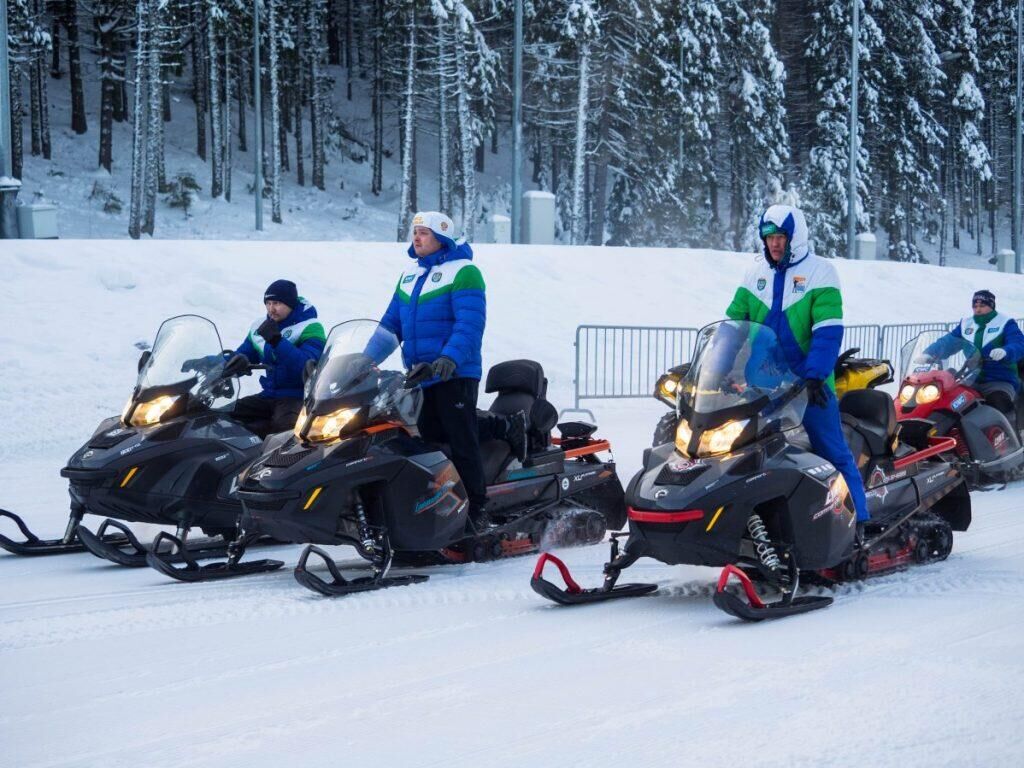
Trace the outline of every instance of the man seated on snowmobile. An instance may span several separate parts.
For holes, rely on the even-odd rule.
[[[272,366],[260,380],[262,393],[239,399],[232,416],[260,436],[292,429],[301,410],[303,394],[303,374],[307,361],[318,361],[324,349],[326,338],[323,325],[318,321],[316,308],[298,295],[295,283],[282,279],[274,281],[266,290],[264,296],[266,315],[254,322],[248,335],[236,351],[236,357],[242,356],[250,364],[264,363]]]
[[[948,356],[960,346],[958,340],[966,340],[978,349],[982,358],[982,369],[974,386],[992,406],[1004,413],[1012,424],[1016,423],[1015,402],[1021,390],[1021,381],[1017,365],[1024,357],[1024,335],[1013,318],[996,312],[996,296],[989,290],[978,290],[972,297],[973,314],[965,317],[945,336],[939,339],[926,349],[926,354],[913,362],[930,363],[936,358]]]
[[[470,504],[469,519],[478,527],[488,525],[486,483],[479,441],[496,438],[508,442],[515,457],[524,461],[527,447],[525,412],[508,417],[476,411],[479,381],[482,374],[481,346],[486,316],[485,284],[480,270],[472,262],[472,248],[463,240],[455,241],[452,220],[442,212],[417,212],[412,221],[412,241],[407,254],[414,261],[403,271],[380,325],[396,336],[402,347],[403,362],[408,369],[419,363],[430,363],[434,377],[422,384],[423,404],[418,421],[419,432],[428,441],[449,444],[452,460],[466,488]],[[366,353],[379,362],[392,352],[371,341]]]
[[[788,205],[772,205],[760,217],[759,234],[764,246],[763,255],[748,271],[726,312],[728,319],[761,323],[772,328],[780,342],[790,368],[804,380],[808,397],[803,423],[814,452],[834,465],[844,477],[855,506],[859,533],[869,516],[862,478],[843,434],[837,399],[834,392],[834,370],[843,338],[842,297],[838,276],[831,262],[810,252],[807,227],[803,211]]]

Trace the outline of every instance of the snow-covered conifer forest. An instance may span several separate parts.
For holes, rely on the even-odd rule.
[[[377,216],[355,234],[404,237],[410,211],[431,206],[452,211],[472,238],[490,213],[507,214],[510,205],[512,0],[9,0],[14,171],[30,180],[22,199],[46,196],[112,224],[91,234],[233,237],[230,212],[252,210],[254,130],[261,123],[269,230],[304,210],[330,208],[331,220]],[[757,211],[773,200],[797,202],[808,211],[818,253],[844,254],[847,199],[851,3],[846,0],[528,0],[525,4],[524,185],[556,193],[560,241],[575,244],[683,245],[740,250],[751,246]],[[859,230],[876,232],[891,259],[942,261],[951,253],[973,258],[979,266],[1009,244],[1015,54],[1014,3],[1006,0],[864,0],[860,7]],[[253,10],[259,4],[262,114],[254,114]],[[199,204],[213,201],[224,228],[181,229]],[[68,175],[85,176],[89,200],[67,200]],[[296,237],[336,237],[309,224]]]

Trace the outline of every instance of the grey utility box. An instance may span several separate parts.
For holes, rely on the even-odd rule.
[[[855,256],[857,260],[868,260],[872,261],[877,260],[877,243],[875,235],[871,233],[861,233],[856,235],[855,240]]]
[[[523,204],[522,227],[522,242],[526,244],[555,244],[555,196],[548,191],[526,191],[522,197]]]
[[[1002,272],[1009,273],[1014,273],[1016,268],[1015,259],[1015,251],[1008,249],[1003,249],[998,252],[997,257],[997,269]]]
[[[487,224],[487,237],[489,242],[497,244],[507,244],[511,243],[511,219],[507,216],[498,214],[494,214],[488,217]]]
[[[34,203],[18,206],[17,211],[20,237],[24,239],[55,239],[59,237],[57,223],[57,206],[49,203]]]

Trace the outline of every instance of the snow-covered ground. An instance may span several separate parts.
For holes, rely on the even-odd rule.
[[[332,600],[304,591],[286,570],[243,580],[197,585],[172,583],[152,570],[126,570],[83,554],[28,560],[0,553],[0,766],[78,766],[467,765],[706,766],[987,766],[1016,764],[1024,750],[1015,701],[1024,671],[1024,486],[974,495],[974,523],[948,561],[836,590],[836,605],[822,612],[764,625],[742,625],[716,610],[710,600],[715,570],[640,562],[627,580],[660,582],[663,588],[651,597],[572,610],[549,605],[528,588],[532,558],[432,569],[427,584]],[[183,312],[203,313],[218,323],[225,346],[235,345],[261,308],[262,289],[275,277],[292,277],[328,324],[381,313],[405,258],[395,244],[64,241],[5,245],[0,257],[0,356],[5,362],[0,401],[0,506],[17,511],[43,536],[60,534],[67,511],[66,486],[56,472],[101,418],[121,409],[135,378],[136,342],[151,341],[161,318]],[[719,318],[750,256],[705,251],[481,247],[477,259],[488,281],[489,315],[484,362],[528,355],[545,364],[556,406],[570,404],[574,326],[588,322],[695,325]],[[839,262],[850,323],[950,320],[963,314],[972,291],[986,286],[997,293],[1000,309],[1024,316],[1024,278],[906,265]],[[649,401],[590,403],[626,477],[635,471],[663,406]],[[582,583],[597,584],[608,549],[604,545],[561,552]],[[270,554],[293,564],[301,547],[274,547]]]

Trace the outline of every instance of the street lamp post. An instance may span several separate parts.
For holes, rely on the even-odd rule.
[[[263,186],[262,149],[263,144],[262,135],[262,111],[260,49],[259,0],[254,0],[253,5],[254,20],[253,49],[254,104],[255,140],[254,158],[255,166],[255,231],[263,231],[263,202],[262,198]]]
[[[859,0],[852,0],[852,28],[850,73],[851,89],[851,99],[849,141],[849,171],[847,216],[848,220],[847,235],[847,258],[853,260],[856,256],[856,192],[858,141],[858,66],[859,44]]]
[[[521,213],[522,183],[521,176],[522,154],[522,62],[523,30],[523,0],[515,0],[514,9],[513,79],[513,132],[512,165],[511,242],[518,244],[521,240]]]

